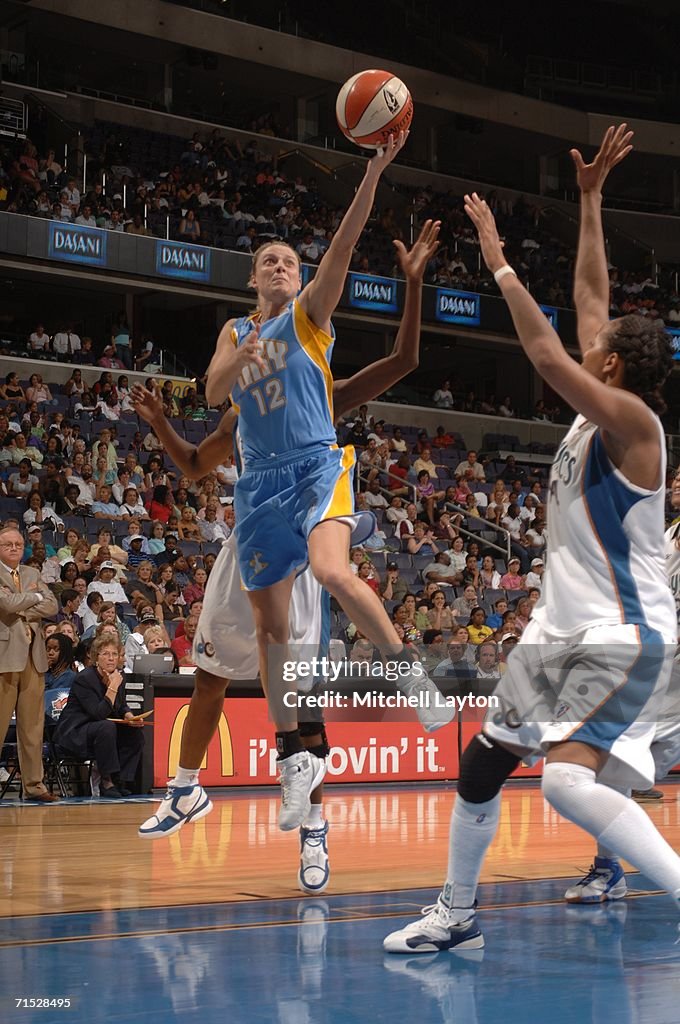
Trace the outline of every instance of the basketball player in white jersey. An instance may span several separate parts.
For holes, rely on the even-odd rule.
[[[186,822],[206,816],[213,806],[198,780],[199,767],[218,725],[229,679],[254,679],[259,671],[253,614],[241,583],[233,534],[221,549],[210,576],[194,643],[195,687],[183,732],[178,771],[156,813],[140,826],[139,836],[153,839],[174,834]],[[391,355],[370,365],[349,379],[334,382],[333,403],[338,417],[387,390],[418,366],[422,276],[437,247],[439,223],[428,221],[410,252],[395,242],[406,281],[406,297],[400,328]],[[170,456],[185,475],[198,480],[224,461],[233,449],[232,429],[236,417],[228,410],[213,433],[196,448],[178,436],[164,416],[160,398],[136,384],[132,394],[137,412],[149,421]],[[303,891],[319,893],[327,886],[329,878],[327,843],[328,822],[323,820],[322,803],[323,783],[311,794],[312,808],[300,829],[302,854],[298,880]],[[316,649],[326,641],[322,612],[324,600],[328,599],[308,569],[294,583],[290,620],[291,643]],[[300,722],[300,733],[308,751],[323,759],[329,751],[323,720]]]
[[[572,150],[581,194],[582,213],[580,229],[579,256],[575,272],[574,296],[578,317],[587,316],[591,307],[600,308],[609,298],[609,280],[601,271],[606,259],[600,212],[603,184],[613,166],[622,158],[619,143],[627,126],[623,125],[618,130],[618,135],[611,133],[590,165],[585,165],[579,152]],[[627,883],[620,862],[604,844],[598,843],[597,852],[591,867],[584,877],[564,893],[567,902],[589,904],[623,899],[627,892]],[[680,664],[676,658],[669,688],[655,732],[650,751],[654,759],[655,779],[660,782],[680,759]],[[666,575],[676,602],[676,613],[680,624],[680,549],[678,545],[679,524],[675,524],[666,531],[664,539]],[[673,509],[680,509],[680,472],[676,472],[672,487],[671,501]],[[630,789],[621,786],[620,791],[630,796]]]
[[[482,254],[509,307],[522,348],[545,381],[578,413],[553,462],[549,492],[550,556],[543,594],[495,692],[501,707],[490,711],[482,729],[463,754],[451,827],[447,879],[436,904],[417,921],[386,937],[383,948],[389,953],[428,953],[443,950],[481,949],[485,942],[475,916],[477,886],[484,856],[498,826],[501,787],[520,761],[544,757],[543,794],[560,814],[586,830],[617,856],[632,862],[656,884],[680,900],[680,860],[639,806],[606,783],[646,789],[654,781],[654,765],[650,749],[676,643],[676,612],[664,571],[662,547],[666,465],[664,433],[656,411],[662,407],[660,391],[672,367],[671,342],[659,326],[634,315],[609,323],[608,300],[578,311],[582,366],[571,359],[544,315],[506,262],[491,210],[475,193],[466,197],[466,211],[477,227]],[[630,151],[630,134],[623,128],[606,133],[604,148],[613,147],[612,166]],[[597,274],[607,277],[604,258]],[[579,259],[595,257],[579,251]]]

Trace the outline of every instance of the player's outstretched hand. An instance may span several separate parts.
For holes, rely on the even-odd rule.
[[[427,264],[439,247],[438,239],[441,222],[428,220],[424,224],[420,235],[409,252],[400,240],[395,239],[393,243],[397,251],[398,260],[406,278],[414,280],[422,280]]]
[[[237,358],[243,367],[251,363],[255,363],[263,374],[267,373],[268,369],[262,357],[263,351],[263,346],[259,339],[259,324],[248,334],[243,343],[237,350]]]
[[[465,211],[475,225],[477,230],[482,254],[487,267],[492,274],[498,270],[507,263],[503,253],[503,246],[499,237],[494,217],[485,200],[481,199],[476,192],[464,197],[465,205]]]
[[[631,142],[634,132],[627,129],[627,124],[623,123],[617,127],[611,125],[607,130],[599,150],[591,163],[586,164],[579,150],[573,148],[570,153],[575,165],[577,173],[577,183],[582,193],[589,192],[599,192],[611,170],[626,157],[633,148]]]
[[[156,422],[163,417],[163,403],[160,389],[155,381],[153,384],[153,391],[138,383],[134,384],[131,391],[131,399],[136,412],[149,424]]]
[[[409,136],[409,130],[403,131],[395,138],[391,133],[386,144],[376,149],[376,154],[371,160],[369,165],[381,175],[386,168],[395,158],[398,153],[404,146]]]

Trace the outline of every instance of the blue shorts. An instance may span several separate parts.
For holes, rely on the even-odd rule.
[[[330,448],[326,445],[317,445],[301,451],[269,459],[250,461],[235,486],[236,536],[241,577],[246,590],[265,589],[286,578],[293,572],[302,570],[308,563],[308,539],[312,529],[321,522],[332,519],[345,519],[351,527],[351,545],[363,544],[376,528],[375,516],[370,512],[354,513],[353,477],[356,460],[354,447]]]

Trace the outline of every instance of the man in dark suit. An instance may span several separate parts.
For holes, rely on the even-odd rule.
[[[42,581],[38,569],[20,564],[24,554],[24,539],[15,527],[0,529],[0,737],[5,738],[13,714],[16,710],[17,743],[24,799],[48,803],[59,799],[47,791],[43,781],[44,676],[48,666],[41,626],[41,620],[56,615],[58,608],[56,598]]]

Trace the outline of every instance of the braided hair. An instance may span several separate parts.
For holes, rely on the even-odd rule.
[[[665,412],[666,406],[662,396],[662,388],[671,371],[673,364],[673,352],[671,340],[662,323],[634,314],[629,314],[616,320],[608,341],[609,351],[617,353],[624,362],[624,388],[639,396],[659,416]]]

